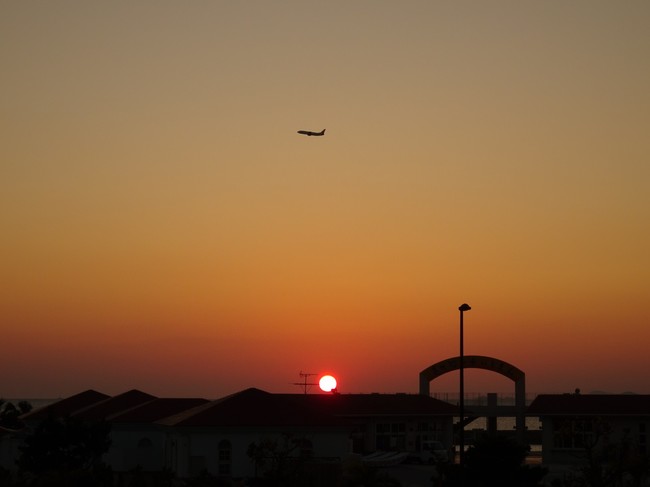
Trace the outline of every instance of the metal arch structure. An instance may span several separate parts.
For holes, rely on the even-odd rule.
[[[515,385],[515,408],[504,406],[491,405],[491,411],[501,416],[516,416],[517,439],[523,442],[525,433],[525,413],[526,405],[525,382],[525,373],[513,365],[501,360],[492,357],[475,355],[463,356],[463,368],[476,368],[490,371],[500,374],[513,381]],[[419,387],[421,395],[430,396],[430,382],[440,376],[453,371],[460,369],[460,357],[456,356],[436,363],[421,371],[419,375]],[[477,413],[484,408],[472,408],[473,412]]]

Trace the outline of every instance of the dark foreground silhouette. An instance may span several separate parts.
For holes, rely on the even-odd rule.
[[[12,472],[0,469],[0,487],[177,487],[181,486],[198,487],[400,487],[400,482],[388,474],[385,469],[370,467],[359,461],[325,463],[314,461],[310,453],[302,448],[304,439],[287,434],[280,438],[250,444],[247,453],[256,466],[254,479],[232,479],[227,476],[214,476],[204,472],[191,479],[177,479],[171,471],[145,472],[138,467],[128,472],[113,472],[101,459],[110,447],[110,426],[107,422],[87,423],[71,418],[57,419],[47,418],[26,437],[17,463],[18,471]],[[430,487],[541,487],[548,471],[545,467],[524,464],[529,447],[509,438],[486,436],[467,449],[463,470],[459,465],[441,461],[431,466]],[[573,476],[554,480],[550,485],[556,487],[643,487],[650,471],[650,458],[646,455],[633,455],[634,450],[624,441],[619,444],[610,444],[602,451],[588,451],[588,463]]]
[[[446,463],[438,466],[440,476],[434,480],[434,484],[443,487],[470,486],[493,487],[535,487],[541,485],[548,469],[538,466],[525,465],[525,460],[530,448],[509,438],[490,437],[486,435],[467,450],[465,457],[465,467],[462,471],[459,465]]]

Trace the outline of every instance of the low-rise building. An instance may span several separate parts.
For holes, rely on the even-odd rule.
[[[14,466],[22,439],[46,419],[71,417],[88,423],[105,421],[111,424],[111,445],[103,460],[116,472],[127,472],[137,468],[143,471],[170,470],[180,477],[188,477],[204,473],[218,476],[251,477],[259,474],[263,466],[257,457],[255,447],[286,449],[293,458],[308,458],[311,463],[339,463],[352,454],[360,456],[379,451],[420,453],[430,441],[439,441],[451,450],[453,435],[453,416],[458,413],[456,406],[418,394],[275,394],[251,388],[214,401],[198,398],[159,398],[137,390],[132,390],[112,397],[91,389],[23,415],[26,429],[14,436],[3,435],[3,464],[7,469]]]
[[[293,455],[308,457],[311,462],[340,462],[352,454],[364,454],[377,451],[419,452],[424,441],[436,439],[451,446],[453,414],[457,411],[455,407],[434,399],[418,395],[396,394],[273,394],[252,388],[165,419],[158,423],[170,427],[168,442],[169,467],[181,477],[192,476],[203,470],[215,475],[231,475],[235,477],[253,476],[257,474],[250,447],[270,440],[279,444],[285,442],[285,448],[295,447]]]
[[[575,394],[543,394],[536,397],[527,410],[528,416],[538,416],[541,422],[542,436],[542,463],[552,470],[561,471],[576,470],[595,461],[603,462],[606,449],[624,452],[628,455],[646,456],[650,453],[648,443],[648,431],[650,427],[650,395],[618,394],[581,394],[577,390]]]

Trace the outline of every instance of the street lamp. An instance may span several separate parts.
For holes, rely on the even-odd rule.
[[[459,407],[460,409],[459,414],[460,418],[459,423],[459,445],[460,449],[459,454],[459,463],[461,470],[461,476],[464,465],[464,362],[463,339],[463,313],[472,309],[468,304],[464,303],[458,308],[460,312],[460,356],[459,354],[460,361],[459,365],[460,377],[460,390]]]

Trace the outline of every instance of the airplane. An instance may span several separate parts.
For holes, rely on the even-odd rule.
[[[324,129],[320,132],[316,132],[304,130],[300,130],[296,133],[309,136],[322,136],[325,134],[325,130],[327,129]]]

